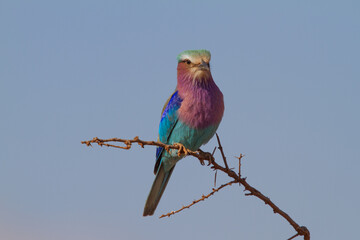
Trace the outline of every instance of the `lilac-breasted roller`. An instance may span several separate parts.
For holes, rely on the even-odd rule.
[[[190,150],[197,151],[200,146],[208,142],[214,135],[221,121],[223,115],[224,109],[223,95],[213,80],[210,70],[210,63],[211,55],[209,51],[205,50],[188,50],[179,54],[177,58],[178,62],[177,71],[177,86],[174,92],[166,102],[163,108],[159,128],[159,136],[158,140],[166,144],[180,143]],[[176,150],[171,150],[168,152],[159,146],[156,151],[156,162],[154,172],[156,176],[146,202],[143,214],[144,216],[153,215],[176,164],[183,156],[179,157]]]

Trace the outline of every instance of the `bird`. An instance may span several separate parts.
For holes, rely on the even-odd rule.
[[[200,50],[187,50],[180,53],[177,57],[177,85],[175,90],[164,104],[162,111],[159,129],[158,141],[168,145],[179,144],[184,147],[193,151],[197,151],[201,145],[206,144],[215,134],[222,119],[224,111],[224,101],[223,94],[213,80],[210,68],[211,53],[207,50],[202,49]],[[162,147],[157,147],[156,152],[156,161],[154,169],[155,178],[145,204],[143,216],[149,216],[153,215],[161,198],[177,162],[185,156],[178,156],[177,149],[172,149],[167,151]]]

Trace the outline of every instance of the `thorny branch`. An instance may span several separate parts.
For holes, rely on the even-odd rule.
[[[225,155],[221,144],[220,139],[217,134],[218,146],[221,153],[225,166],[225,167],[218,164],[214,159],[213,154],[201,151],[194,151],[184,148],[184,146],[180,144],[168,145],[160,142],[140,140],[138,136],[133,139],[122,139],[118,138],[104,139],[100,139],[96,137],[91,140],[80,142],[89,146],[93,143],[103,146],[125,149],[130,149],[135,142],[143,148],[146,145],[150,145],[162,147],[167,151],[171,149],[178,149],[178,155],[190,155],[196,157],[201,163],[203,166],[204,161],[208,161],[208,166],[215,170],[219,170],[225,173],[234,180],[228,183],[222,185],[218,188],[213,190],[210,194],[206,195],[186,206],[184,206],[180,209],[160,216],[160,218],[167,216],[169,217],[174,214],[192,206],[197,203],[206,199],[211,196],[216,192],[225,187],[234,183],[238,183],[244,186],[245,190],[243,191],[249,191],[244,195],[249,196],[254,196],[262,200],[265,204],[270,206],[275,214],[277,213],[287,220],[297,233],[289,239],[292,239],[298,236],[304,236],[304,240],[310,240],[310,231],[304,226],[298,225],[288,214],[283,211],[268,198],[255,188],[248,184],[245,177],[241,177],[241,160],[243,156],[241,153],[239,157],[239,169],[237,173],[228,167]],[[110,144],[107,142],[120,142],[125,144],[125,146]]]
[[[221,186],[217,188],[213,188],[211,193],[210,193],[207,195],[202,195],[201,199],[195,200],[190,204],[186,206],[184,206],[180,209],[175,211],[172,211],[166,214],[161,215],[159,218],[168,217],[177,213],[187,208],[189,208],[193,205],[201,201],[203,201],[211,196],[216,192],[217,192],[221,189],[227,186],[232,185],[232,184],[238,182],[235,180],[232,181],[222,185]]]

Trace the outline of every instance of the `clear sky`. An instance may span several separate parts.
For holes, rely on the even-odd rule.
[[[96,147],[90,148],[80,144],[81,140],[116,137],[131,138],[138,136],[148,140],[156,140],[161,107],[176,86],[176,57],[182,50],[205,48],[212,52],[212,73],[225,98],[225,114],[218,132],[231,165],[236,166],[235,154],[245,153],[242,172],[249,182],[269,197],[300,224],[309,227],[314,240],[357,239],[360,210],[359,176],[360,162],[360,1],[288,1],[125,1],[32,1],[0,0],[0,240],[37,240],[200,239],[286,239],[296,233],[287,222],[256,198],[243,196],[243,188],[234,185],[223,190],[208,200],[170,218],[158,219],[161,214],[175,210],[210,191],[213,186],[214,173],[191,156],[179,162],[154,217],[142,217],[143,207],[153,180],[155,147],[136,147],[129,151]],[[216,144],[213,139],[202,150],[211,151]],[[218,175],[218,184],[228,182],[228,177]]]

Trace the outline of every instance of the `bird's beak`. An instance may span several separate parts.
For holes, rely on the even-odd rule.
[[[199,69],[204,70],[208,70],[209,71],[210,70],[209,63],[205,62],[206,61],[201,60],[201,64],[197,65],[199,66]]]

